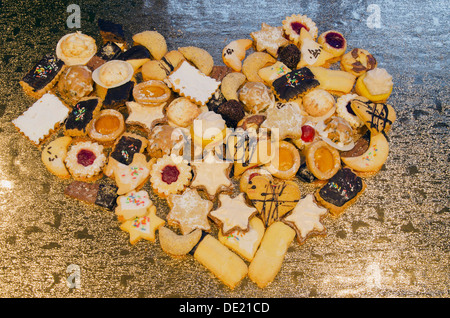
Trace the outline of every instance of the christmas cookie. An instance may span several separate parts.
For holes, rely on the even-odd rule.
[[[298,149],[291,143],[284,140],[277,143],[276,147],[275,154],[271,161],[264,166],[270,173],[273,177],[281,179],[290,179],[294,178],[300,166],[301,162],[300,154]]]
[[[361,174],[361,173],[365,176],[369,176],[374,174],[379,171],[388,158],[389,150],[389,143],[386,138],[383,134],[376,134],[374,135],[370,134],[370,138],[369,145],[366,151],[360,155],[354,156],[342,156],[341,154],[341,159],[344,164],[352,169],[356,173]]]
[[[353,89],[356,80],[356,76],[348,72],[340,70],[330,69],[324,67],[314,66],[307,66],[311,71],[319,83],[318,88],[325,90],[335,95],[340,96],[344,94],[349,94]]]
[[[254,81],[247,81],[238,91],[238,97],[244,106],[245,111],[248,113],[254,114],[262,112],[268,108],[272,107],[275,103],[275,98],[271,89],[262,82]]]
[[[248,270],[247,264],[243,260],[224,245],[217,239],[211,235],[207,234],[200,242],[193,253],[195,259],[209,270],[223,283],[231,289],[235,288],[243,278],[247,276]]]
[[[93,122],[94,117],[96,116],[102,106],[101,100],[97,97],[88,97],[84,98],[76,103],[71,110],[64,124],[64,134],[70,136],[86,136],[90,130]]]
[[[64,101],[70,105],[77,103],[81,99],[89,96],[94,89],[94,83],[92,79],[92,72],[87,66],[83,65],[75,65],[69,67],[64,70],[59,79],[56,87],[59,94]]]
[[[304,28],[302,28],[300,34],[300,39],[299,37],[300,44],[301,58],[296,68],[300,68],[306,66],[323,66],[328,67],[331,63],[334,56],[329,52],[323,49],[323,47],[313,39],[310,33]]]
[[[149,51],[151,55],[154,60],[161,60],[167,52],[167,45],[165,37],[157,31],[147,30],[133,35],[132,39],[135,45],[142,45],[146,47]]]
[[[93,118],[92,124],[88,133],[89,137],[101,144],[108,145],[114,142],[118,137],[122,135],[125,130],[125,125],[124,116],[119,111],[111,109],[103,109]]]
[[[241,193],[234,197],[223,194],[219,195],[219,201],[220,203],[218,208],[210,212],[209,215],[219,226],[223,234],[226,235],[235,230],[248,231],[249,227],[249,221],[257,212],[256,208],[248,206],[245,200],[244,193]]]
[[[258,75],[258,71],[262,68],[266,67],[275,63],[276,59],[268,53],[264,52],[253,52],[244,59],[242,65],[242,72],[246,77],[248,81],[253,82],[264,82],[262,78]]]
[[[390,104],[378,103],[374,103],[370,101],[363,97],[359,97],[351,100],[351,108],[356,115],[360,118],[369,129],[373,135],[380,133],[386,134],[390,129],[396,119],[396,113],[394,108]]]
[[[265,232],[264,224],[260,218],[255,216],[250,219],[249,223],[248,230],[234,230],[227,234],[223,234],[222,231],[219,231],[218,236],[219,241],[245,259],[246,261],[251,262],[259,246]]]
[[[92,181],[101,177],[102,175],[102,170],[106,163],[107,158],[104,152],[103,146],[97,143],[89,141],[84,142],[80,142],[73,144],[68,151],[65,159],[65,163],[67,168],[74,179],[82,181]]]
[[[160,158],[166,155],[171,155],[172,153],[177,155],[181,155],[182,150],[185,140],[185,134],[182,129],[177,127],[173,127],[167,124],[162,124],[154,127],[151,131],[148,137],[149,144],[148,145],[147,150],[150,156],[154,158]]]
[[[115,213],[118,217],[119,221],[123,222],[137,217],[141,217],[147,215],[149,211],[149,208],[153,207],[153,202],[150,200],[148,192],[144,190],[139,191],[131,191],[125,194],[121,195],[117,198],[117,206],[115,209]]]
[[[192,177],[191,168],[183,158],[175,155],[165,155],[162,157],[157,159],[151,169],[151,175],[150,179],[153,190],[161,197],[166,197],[172,194],[181,193],[189,184]]]
[[[48,144],[42,151],[41,155],[41,159],[48,171],[57,176],[61,178],[70,178],[70,174],[65,165],[65,159],[67,155],[68,148],[72,141],[72,138],[69,136],[64,136],[55,139]]]
[[[266,227],[267,227],[278,220],[295,207],[300,198],[301,194],[298,185],[293,181],[276,181],[263,175],[253,177],[248,183],[246,194],[258,211],[262,218]]]
[[[194,247],[200,240],[202,236],[202,230],[197,229],[189,233],[184,235],[180,235],[173,231],[167,227],[163,226],[164,227],[159,228],[159,240],[162,250],[168,254],[172,256],[178,257],[187,255]]]
[[[229,66],[231,68],[236,72],[240,72],[242,68],[242,62],[246,55],[246,51],[252,47],[253,41],[249,39],[238,39],[233,41],[226,45],[222,51],[222,59],[225,65]]]
[[[349,206],[353,204],[364,191],[366,187],[364,180],[358,176],[349,168],[344,167],[334,174],[325,185],[324,185],[314,193],[315,197],[319,204],[327,208],[332,216],[336,217],[342,214]]]
[[[182,61],[178,66],[165,80],[170,88],[182,96],[201,106],[206,104],[219,87],[221,83],[206,75],[186,61]]]
[[[350,124],[344,119],[338,116],[333,116],[325,120],[318,122],[315,127],[316,130],[321,139],[328,143],[331,146],[335,148],[340,151],[347,151],[353,148],[355,144],[354,141],[355,136],[355,132]]]
[[[373,102],[380,103],[385,103],[389,97],[392,91],[393,87],[392,77],[385,69],[381,68],[375,68],[368,71],[359,77],[356,82],[355,88],[355,92],[361,96],[365,97]]]
[[[322,89],[317,88],[312,90],[303,96],[303,109],[310,117],[311,115],[311,120],[316,121],[324,120],[328,118],[335,113],[335,100],[333,96],[327,91]]]
[[[318,206],[312,194],[308,194],[298,202],[296,206],[282,221],[295,228],[297,240],[301,246],[310,237],[319,235],[322,236],[326,235],[326,229],[321,221],[326,217],[328,211],[326,208]]]
[[[152,206],[149,210],[149,214],[145,216],[137,217],[126,221],[119,226],[124,231],[129,233],[130,239],[130,244],[134,245],[135,244],[142,239],[147,240],[151,242],[155,242],[156,238],[155,232],[161,227],[165,224],[165,221],[156,215],[156,206]]]
[[[155,125],[166,122],[166,117],[164,113],[164,105],[154,106],[144,106],[136,102],[130,101],[126,103],[129,115],[126,120],[125,123],[129,125],[136,125],[142,128],[148,133],[152,130]]]
[[[274,80],[290,72],[292,70],[283,63],[279,61],[278,60],[275,64],[262,68],[258,71],[258,74],[263,80],[267,85],[271,85]]]
[[[293,100],[303,96],[308,92],[321,84],[319,82],[309,68],[304,67],[299,69],[292,71],[278,78],[272,82],[272,89],[277,99],[285,102]]]
[[[135,73],[140,69],[142,65],[151,60],[152,57],[149,50],[144,46],[142,45],[133,45],[133,46],[122,52],[117,56],[117,60],[122,60],[127,62],[132,66]]]
[[[47,93],[40,98],[22,114],[12,121],[13,125],[27,138],[36,146],[40,146],[45,139],[64,122],[70,111],[60,99],[53,94]]]
[[[366,49],[355,48],[350,51],[342,56],[340,63],[341,69],[350,73],[357,77],[363,74],[368,71],[373,69],[377,66],[377,62],[373,55],[368,52]]]
[[[29,71],[19,82],[25,93],[32,97],[37,99],[41,97],[46,93],[56,84],[65,68],[65,63],[53,54],[47,54],[41,58]]]
[[[318,30],[316,24],[309,18],[305,15],[295,14],[285,18],[282,22],[283,28],[285,33],[291,41],[293,41],[297,46],[300,42],[301,30],[305,30],[310,34],[312,39],[316,39],[318,34]]]
[[[187,128],[193,123],[194,119],[198,117],[201,113],[201,109],[193,102],[187,98],[183,97],[178,97],[171,102],[166,109],[166,114],[168,121],[168,123],[174,126],[179,127]]]
[[[360,95],[354,94],[345,94],[337,99],[336,102],[336,115],[344,119],[355,129],[356,129],[364,125],[364,124],[354,112],[351,107],[351,101],[359,96]]]
[[[190,62],[197,67],[200,71],[206,75],[210,75],[214,66],[214,62],[213,58],[209,52],[204,49],[194,46],[188,46],[184,47],[179,47],[178,50],[183,54],[184,58]]]
[[[200,162],[197,160],[190,162],[193,170],[193,177],[191,187],[206,191],[206,194],[212,201],[219,192],[231,192],[232,184],[230,177],[230,171],[232,167],[232,163],[223,160],[216,157],[213,153],[209,152]]]
[[[215,112],[219,114],[225,120],[226,126],[232,128],[236,128],[238,124],[245,116],[245,112],[243,104],[237,100],[228,100],[219,105]]]
[[[213,202],[202,198],[195,189],[188,188],[181,194],[171,194],[167,199],[170,209],[170,211],[167,216],[168,224],[179,227],[183,235],[189,233],[198,228],[209,232],[211,228],[208,218],[208,214],[213,206]]]
[[[337,149],[331,146],[323,140],[317,140],[307,147],[305,150],[306,166],[307,164],[308,169],[317,179],[322,180],[327,180],[333,176],[341,167],[341,163],[339,153]]]
[[[280,270],[288,248],[295,238],[296,234],[294,229],[280,221],[276,221],[267,228],[262,240],[259,248],[249,266],[248,273],[250,280],[257,284],[258,288],[264,288],[273,281]]]
[[[117,193],[117,188],[115,185],[102,182],[93,182],[73,181],[68,185],[64,191],[65,195],[83,202],[98,206],[109,210],[113,212],[116,206]]]
[[[226,100],[237,100],[239,99],[238,94],[239,88],[244,84],[246,80],[246,76],[242,73],[238,72],[234,72],[227,74],[223,79],[220,88],[220,89],[223,95]]]
[[[247,190],[248,182],[254,177],[260,175],[266,176],[270,178],[272,178],[272,174],[266,169],[263,167],[260,167],[256,168],[246,170],[240,177],[239,180],[239,187],[240,191],[245,193]]]
[[[95,55],[97,51],[97,47],[95,39],[78,31],[76,32],[67,34],[60,39],[57,44],[56,49],[56,53],[57,57],[63,61],[67,66],[78,65],[85,65]]]
[[[302,134],[301,128],[305,120],[303,116],[301,115],[299,107],[293,103],[285,103],[280,105],[277,107],[269,108],[266,112],[266,119],[261,125],[261,127],[270,130],[271,132],[272,139],[277,140],[283,140],[287,138],[294,138],[292,139],[300,138]]]
[[[347,46],[347,42],[344,36],[339,32],[334,30],[330,30],[322,33],[319,37],[317,41],[321,46],[322,44],[323,49],[329,52],[336,58],[338,58],[344,54],[346,50]]]
[[[255,45],[257,51],[265,51],[272,55],[275,59],[278,55],[278,51],[280,47],[286,46],[289,42],[284,36],[283,31],[283,27],[273,27],[265,23],[262,23],[261,30],[250,33],[250,36],[253,38]]]
[[[156,106],[163,106],[167,104],[172,95],[171,91],[163,81],[155,80],[149,80],[136,84],[133,89],[133,97],[135,101],[143,106],[147,106],[151,107]]]

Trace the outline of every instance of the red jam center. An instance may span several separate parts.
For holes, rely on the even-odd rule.
[[[180,173],[177,167],[176,166],[168,165],[164,167],[162,171],[162,181],[163,181],[168,184],[170,184],[177,181]]]
[[[77,154],[77,160],[78,164],[80,164],[86,167],[92,165],[96,158],[95,154],[92,151],[84,149],[81,149]]]
[[[339,34],[334,32],[330,32],[325,35],[326,42],[332,47],[333,47],[337,49],[343,48],[345,43],[345,39]]]
[[[310,30],[306,27],[306,26],[299,22],[293,22],[290,24],[293,31],[294,31],[298,34],[302,33],[301,32],[301,29],[304,28],[308,31]]]
[[[302,133],[301,139],[305,142],[309,142],[313,141],[315,134],[315,129],[312,127],[308,125],[305,125],[301,127]]]

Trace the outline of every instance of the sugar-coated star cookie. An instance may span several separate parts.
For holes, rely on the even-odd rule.
[[[265,23],[262,23],[261,30],[250,33],[251,37],[252,37],[256,44],[256,51],[266,51],[272,55],[272,56],[277,57],[278,55],[278,48],[285,46],[290,43],[283,35],[283,27],[273,27]]]
[[[300,111],[300,109],[297,104],[293,103],[286,103],[284,104],[278,104],[278,106],[273,108],[269,108],[266,112],[266,119],[261,125],[262,128],[270,129],[274,134],[278,133],[279,140],[290,138],[296,139],[301,137],[302,133],[301,128],[305,120]]]
[[[214,199],[214,198],[218,192],[230,190],[232,183],[229,176],[232,164],[233,163],[216,158],[210,151],[201,162],[190,162],[194,172],[194,176],[192,180],[191,187],[202,189],[206,190],[207,194],[210,199]]]
[[[210,224],[208,220],[208,215],[214,204],[210,201],[202,198],[195,189],[188,188],[181,194],[171,194],[167,199],[170,209],[170,211],[167,216],[167,220],[170,225],[179,226],[183,235],[189,233],[198,228],[206,231],[210,231]]]
[[[210,212],[210,217],[221,226],[222,233],[226,235],[235,230],[247,231],[249,227],[249,219],[257,213],[256,208],[248,206],[245,201],[244,195],[245,194],[241,193],[235,197],[228,196],[223,194],[219,195],[220,207]]]
[[[130,243],[133,245],[142,239],[144,239],[153,242],[157,239],[155,233],[159,228],[165,224],[165,221],[156,215],[156,206],[151,206],[148,216],[136,217],[125,222],[121,224],[120,228],[124,231],[128,232],[130,236]]]
[[[328,210],[325,208],[317,205],[312,194],[309,194],[300,200],[290,214],[283,219],[285,223],[292,226],[296,230],[297,238],[298,243],[301,244],[305,243],[306,239],[314,235],[325,235],[326,231],[324,226],[321,221],[327,214]]]

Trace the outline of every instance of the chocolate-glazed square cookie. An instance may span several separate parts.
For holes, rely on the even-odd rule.
[[[363,179],[355,174],[350,168],[341,168],[334,176],[329,179],[327,183],[315,192],[316,199],[320,204],[328,209],[333,216],[339,216],[349,206],[355,202],[360,195],[364,192],[366,185]]]
[[[278,100],[289,101],[302,96],[320,84],[310,69],[306,67],[302,67],[302,68],[292,71],[280,77],[273,81],[272,86],[273,91]]]

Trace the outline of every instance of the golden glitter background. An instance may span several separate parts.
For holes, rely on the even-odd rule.
[[[389,101],[396,109],[398,118],[390,133],[390,155],[381,172],[368,180],[365,194],[338,219],[328,218],[323,222],[328,231],[326,238],[310,238],[305,245],[291,244],[280,272],[268,287],[260,289],[246,277],[232,292],[191,256],[176,260],[164,253],[158,243],[140,242],[134,246],[129,245],[127,233],[121,231],[112,212],[65,197],[63,192],[69,181],[61,181],[47,172],[40,159],[40,151],[16,131],[11,122],[34,102],[22,92],[18,82],[38,58],[54,49],[59,38],[76,30],[67,28],[67,6],[77,1],[27,1],[19,4],[10,0],[0,2],[0,27],[2,38],[0,45],[1,81],[0,108],[0,297],[327,297],[448,297],[450,285],[449,266],[449,161],[449,50],[448,4],[444,1],[378,1],[375,8],[366,1],[297,1],[235,1],[81,1],[81,31],[98,39],[97,18],[108,19],[122,24],[129,35],[146,30],[157,30],[165,36],[170,49],[190,45],[202,47],[212,54],[217,64],[221,64],[221,49],[233,39],[249,38],[250,32],[260,29],[262,21],[277,27],[287,15],[306,14],[316,22],[320,32],[335,29],[345,34],[350,48],[359,47],[366,49],[377,58],[379,65],[393,75],[394,89]],[[80,273],[79,288],[69,288],[70,264],[78,266]],[[147,189],[160,208],[157,214],[163,217],[168,213],[165,202],[158,200],[147,185]],[[301,184],[303,195],[313,190],[306,185]],[[373,20],[373,13],[379,12],[379,26]]]

